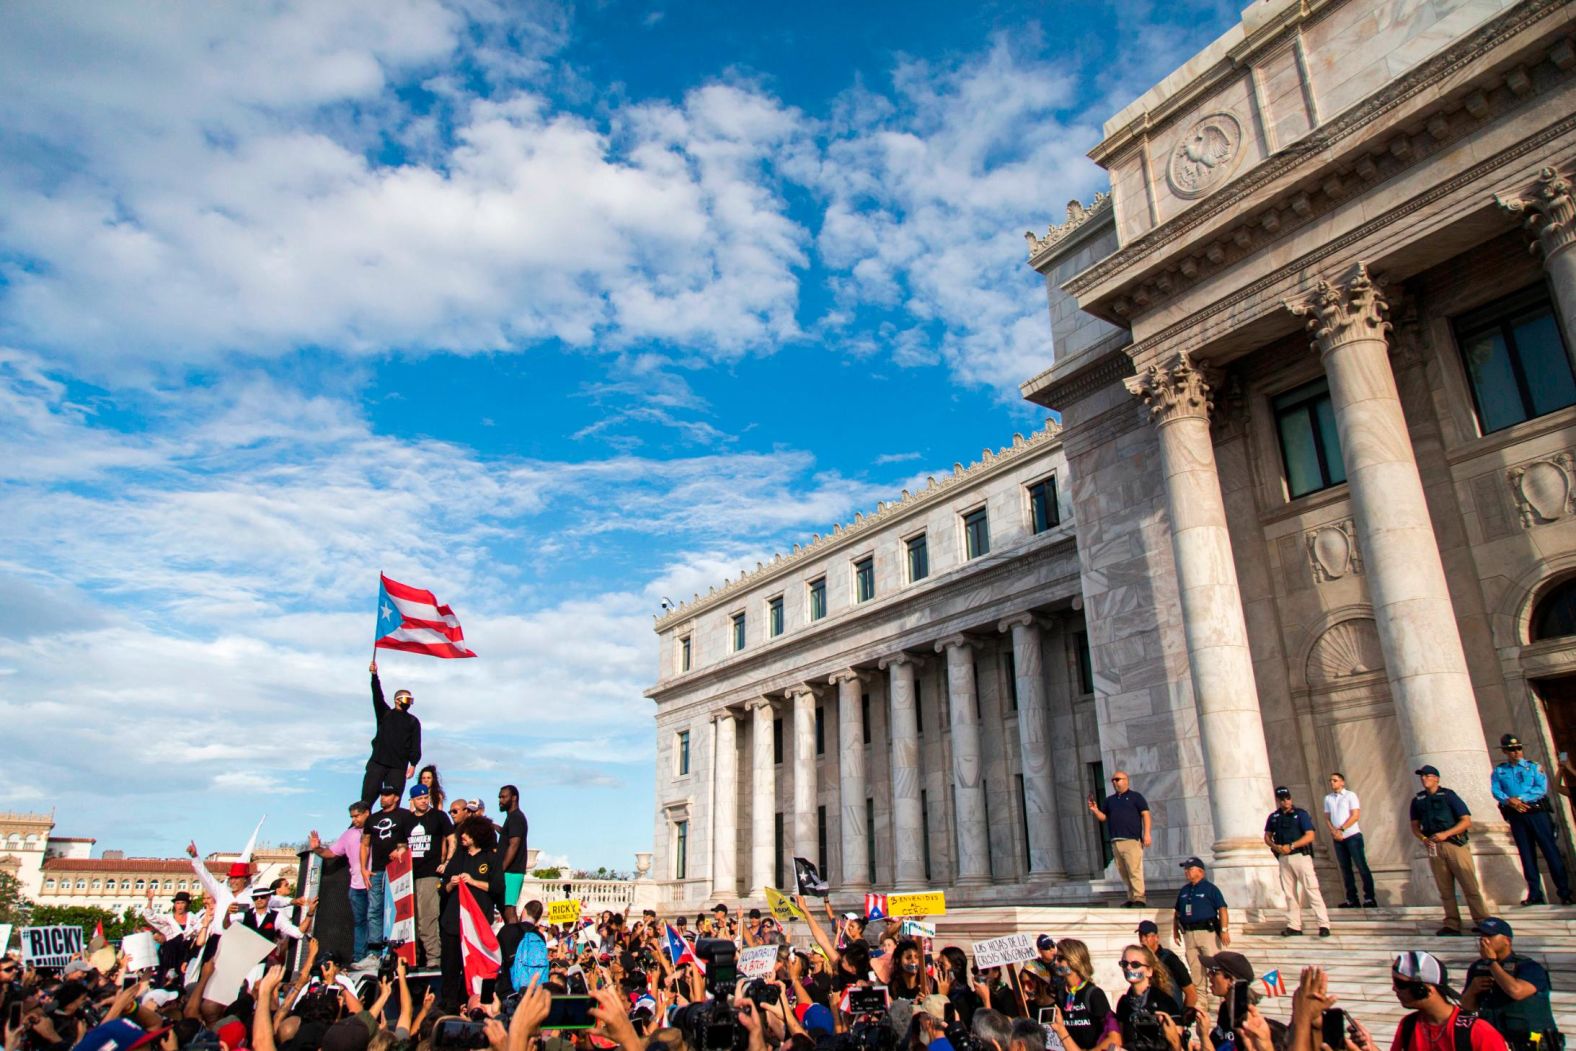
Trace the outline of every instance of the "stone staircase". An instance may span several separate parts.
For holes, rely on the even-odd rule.
[[[1318,938],[1309,911],[1303,911],[1308,934],[1284,939],[1285,913],[1278,909],[1240,909],[1234,913],[1232,950],[1245,954],[1259,975],[1279,968],[1289,994],[1283,998],[1267,998],[1260,1006],[1267,1016],[1286,1021],[1303,966],[1324,967],[1341,1005],[1370,1028],[1381,1047],[1388,1047],[1395,1026],[1404,1013],[1391,991],[1389,966],[1395,954],[1414,948],[1434,953],[1448,965],[1452,985],[1459,990],[1468,964],[1477,957],[1476,938],[1469,934],[1454,938],[1434,936],[1442,918],[1438,907],[1387,907],[1363,910],[1331,909],[1331,938]],[[1123,946],[1136,942],[1135,928],[1141,919],[1154,919],[1168,941],[1171,917],[1168,909],[1127,909],[1096,906],[969,907],[935,918],[938,946],[958,945],[967,951],[973,941],[1014,933],[1048,933],[1057,938],[1074,937],[1087,942],[1096,966],[1096,981],[1114,1000],[1125,986],[1117,966]],[[1576,907],[1545,906],[1507,909],[1503,917],[1514,926],[1516,950],[1541,962],[1551,973],[1555,1014],[1567,1032],[1576,1032]],[[809,936],[796,922],[793,933],[796,941]]]

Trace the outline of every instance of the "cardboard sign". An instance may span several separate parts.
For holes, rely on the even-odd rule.
[[[778,945],[769,945],[744,947],[739,950],[737,960],[738,973],[743,977],[752,978],[770,979],[773,975],[778,958]]]
[[[887,915],[891,917],[908,917],[944,915],[946,911],[944,891],[887,895]]]
[[[408,849],[390,857],[386,870],[386,882],[388,905],[385,915],[392,918],[387,941],[395,947],[396,955],[405,961],[409,969],[417,965],[413,867],[413,853]]]
[[[158,966],[158,950],[152,932],[143,931],[127,935],[122,941],[121,947],[126,956],[127,971],[133,973]]]
[[[23,964],[40,968],[62,968],[84,949],[85,939],[82,928],[67,926],[23,927],[19,933]]]
[[[274,950],[274,941],[239,923],[225,929],[214,957],[214,970],[204,990],[204,999],[222,1004],[230,1004],[236,1000],[246,976]]]
[[[1030,934],[1014,934],[1006,936],[973,943],[974,966],[981,969],[1034,960],[1038,956],[1035,944],[1035,936]]]
[[[564,925],[576,923],[580,917],[582,904],[579,898],[548,902],[548,923],[558,925]]]
[[[797,905],[775,888],[767,885],[764,889],[768,905],[775,919],[780,923],[787,923],[797,918],[804,918]]]
[[[913,919],[905,919],[902,923],[900,929],[901,936],[908,937],[935,939],[936,935],[936,924],[928,923]]]

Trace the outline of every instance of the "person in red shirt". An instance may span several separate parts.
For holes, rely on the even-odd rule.
[[[1398,1001],[1411,1012],[1398,1025],[1391,1051],[1455,1051],[1459,1047],[1457,1029],[1466,1029],[1472,1051],[1507,1051],[1507,1045],[1502,1035],[1488,1023],[1471,1015],[1463,1017],[1449,982],[1445,965],[1428,952],[1413,951],[1397,955],[1392,965],[1392,985]]]

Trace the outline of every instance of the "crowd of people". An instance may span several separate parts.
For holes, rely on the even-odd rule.
[[[824,921],[802,894],[795,905],[807,934],[798,936],[767,913],[719,904],[696,918],[611,912],[550,924],[544,902],[525,898],[528,826],[515,785],[500,787],[495,821],[480,799],[448,799],[436,766],[420,768],[420,729],[409,690],[387,700],[371,666],[376,732],[362,797],[349,804],[349,827],[329,841],[312,832],[308,847],[328,864],[344,863],[354,945],[347,959],[320,944],[313,930],[321,897],[298,897],[287,879],[256,883],[250,864],[237,861],[220,882],[188,847],[204,892],[201,910],[185,892],[143,914],[158,946],[158,965],[134,970],[128,953],[80,958],[51,971],[0,958],[0,1004],[7,1051],[481,1051],[1286,1051],[1379,1051],[1378,1036],[1340,1007],[1326,973],[1304,969],[1285,1018],[1272,1018],[1258,970],[1232,944],[1230,908],[1199,857],[1187,857],[1169,931],[1146,918],[1117,961],[1126,988],[1109,992],[1097,986],[1092,948],[1076,937],[1036,936],[1034,958],[1009,967],[980,967],[963,946],[941,944],[896,920],[880,927],[823,899]],[[1471,823],[1465,804],[1425,766],[1411,820],[1446,897],[1448,935],[1458,881],[1472,910],[1479,957],[1458,980],[1427,950],[1395,956],[1389,978],[1405,1011],[1389,1051],[1561,1051],[1547,970],[1515,949],[1512,923],[1488,913],[1455,852]],[[1301,934],[1301,904],[1311,907],[1321,935],[1330,931],[1309,855],[1319,828],[1281,787],[1263,833],[1292,905],[1284,935]],[[1097,819],[1109,824],[1130,904],[1145,902],[1142,855],[1153,833],[1147,804],[1119,771],[1108,799],[1088,802]],[[1359,801],[1340,774],[1332,774],[1323,817],[1341,860],[1349,908],[1376,904],[1362,844]],[[1507,734],[1506,760],[1494,773],[1494,792],[1511,814],[1546,813],[1547,780]],[[274,946],[237,990],[210,993],[221,945],[240,926]],[[392,942],[393,918],[385,908],[391,866],[410,859],[415,968]],[[753,976],[740,973],[744,949],[775,947],[751,954]],[[1541,844],[1536,822],[1523,822],[1534,850]],[[471,969],[483,941],[490,967]],[[1559,895],[1570,892],[1550,860]]]

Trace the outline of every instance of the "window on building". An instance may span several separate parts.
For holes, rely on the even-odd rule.
[[[827,809],[825,805],[817,805],[817,845],[818,849],[817,866],[819,872],[826,873],[827,869],[826,859],[827,855]]]
[[[814,714],[815,742],[815,751],[817,756],[824,755],[825,749],[824,722],[824,706],[817,705]]]
[[[967,559],[973,559],[987,554],[990,548],[987,509],[982,507],[964,514],[962,519],[964,531],[965,553]]]
[[[782,716],[776,716],[773,721],[773,746],[774,764],[782,764],[784,756],[783,721]]]
[[[774,883],[781,888],[785,882],[784,872],[785,824],[783,812],[776,812],[774,826]]]
[[[1328,488],[1347,480],[1327,380],[1321,378],[1278,395],[1272,399],[1272,407],[1284,465],[1289,496],[1295,498]]]
[[[916,723],[916,734],[923,734],[924,728],[922,694],[922,683],[916,678],[914,682],[914,707]]]
[[[871,886],[877,886],[877,869],[875,815],[874,799],[868,796],[865,802],[866,831],[868,864],[867,879]]]
[[[735,652],[744,650],[746,641],[746,614],[742,611],[732,615],[732,645]]]
[[[925,878],[929,882],[932,878],[932,860],[930,842],[930,826],[927,791],[922,789],[921,794],[922,848]]]
[[[1016,680],[1015,657],[1013,651],[1009,649],[1002,653],[1002,665],[1006,691],[1012,711],[1017,711],[1019,705],[1018,688]]]
[[[875,597],[875,578],[873,556],[868,556],[855,562],[853,566],[856,602],[865,602]]]
[[[675,822],[674,878],[680,880],[687,879],[687,854],[688,820]]]
[[[92,880],[91,889],[96,891],[102,889],[102,883],[99,879]]]
[[[989,835],[992,828],[990,800],[991,798],[988,781],[982,781],[982,796],[984,824],[986,830],[986,848],[988,873],[993,879],[996,874],[995,853],[991,848]]]
[[[1015,775],[1019,810],[1021,819],[1021,833],[1022,855],[1028,868],[1030,855],[1029,834],[1029,826],[1027,814],[1025,782],[1022,774]]]
[[[1576,579],[1571,579],[1555,587],[1539,600],[1534,609],[1531,628],[1531,642],[1576,635]]]
[[[861,698],[861,716],[862,738],[863,743],[867,745],[871,743],[871,702],[869,693],[862,693]]]
[[[922,533],[905,541],[905,547],[907,567],[907,578],[910,583],[925,579],[928,575],[928,547],[926,534]]]
[[[826,579],[822,577],[808,583],[809,612],[811,621],[817,621],[825,617],[827,612],[826,591]]]
[[[692,638],[688,634],[679,639],[679,672],[687,672],[692,670]]]
[[[1055,477],[1051,476],[1028,486],[1028,491],[1032,532],[1037,535],[1059,524],[1059,511]]]
[[[1481,429],[1485,434],[1576,404],[1576,378],[1546,291],[1541,284],[1459,318],[1454,326],[1471,387]]]
[[[55,879],[51,878],[46,881],[46,885],[47,889],[53,890],[57,888],[57,883]]]
[[[1103,799],[1107,791],[1103,760],[1087,764],[1088,792],[1095,797]],[[1098,821],[1091,813],[1090,820],[1094,824],[1101,852],[1101,869],[1109,866],[1114,856],[1107,823]]]
[[[984,679],[980,671],[979,661],[976,659],[972,661],[974,704],[976,721],[983,721],[983,689]]]
[[[690,769],[690,732],[686,730],[678,732],[676,749],[677,755],[677,772],[679,776],[689,775]]]
[[[1094,690],[1091,656],[1087,631],[1080,631],[1075,633],[1074,638],[1078,671],[1078,680],[1080,693],[1085,695],[1092,694]]]
[[[771,637],[777,637],[783,634],[785,626],[784,615],[784,599],[781,595],[768,600],[768,609],[769,631]]]

